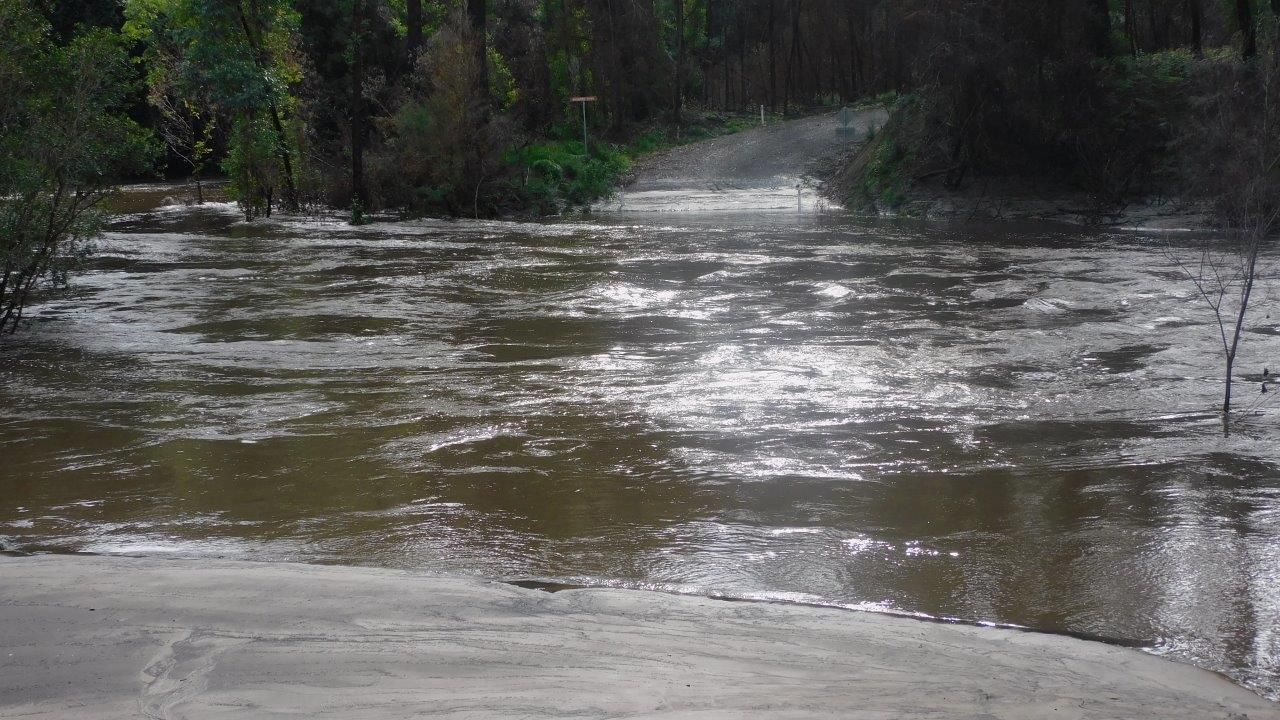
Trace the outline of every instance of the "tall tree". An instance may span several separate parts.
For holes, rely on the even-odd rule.
[[[100,228],[96,207],[122,174],[142,171],[151,155],[146,136],[123,112],[133,68],[117,34],[99,28],[73,38],[66,45],[54,44],[50,26],[29,0],[6,0],[0,4],[0,88],[0,334],[12,333],[20,324],[27,301],[36,288],[63,284]]]
[[[277,62],[267,37],[277,19],[273,12],[282,10],[272,7],[271,3],[260,3],[256,0],[248,0],[248,8],[244,0],[235,0],[234,5],[239,24],[258,70],[265,82],[270,82]],[[280,99],[275,93],[268,91],[264,96],[266,110],[274,133],[273,146],[281,167],[285,193],[283,200],[286,209],[295,210],[299,207],[295,176],[288,137],[283,123]],[[271,209],[271,195],[269,191],[265,209],[269,215]],[[222,15],[216,11],[210,14],[211,19]],[[235,88],[227,88],[233,93]]]
[[[711,74],[714,50],[717,45],[723,46],[722,42],[719,42],[717,20],[718,22],[717,3],[713,0],[703,0],[704,22],[703,36],[704,44],[701,56],[702,86],[702,102],[704,106],[711,106]]]
[[[777,109],[777,87],[776,54],[777,35],[776,28],[776,0],[768,0],[768,21],[767,25],[768,41],[768,98],[771,111]]]
[[[1242,37],[1242,57],[1247,60],[1255,56],[1257,49],[1257,37],[1251,0],[1235,0],[1236,18]]]
[[[1109,0],[1089,0],[1086,10],[1091,28],[1093,51],[1098,57],[1106,57],[1111,55],[1112,51],[1110,6]],[[1200,0],[1188,0],[1194,3]]]
[[[1191,40],[1193,52],[1199,58],[1203,53],[1203,33],[1202,29],[1203,19],[1203,10],[1201,4],[1201,0],[1188,0],[1188,6],[1191,36]]]
[[[484,98],[488,98],[489,90],[488,56],[487,39],[487,0],[467,0],[467,11],[472,31],[479,72],[478,82]]]
[[[364,152],[366,137],[366,104],[364,96],[365,64],[365,48],[368,31],[366,26],[369,13],[368,0],[351,0],[350,83],[351,181],[352,185],[351,202],[354,222],[358,221],[361,210],[369,203],[364,171]]]
[[[422,46],[423,38],[423,23],[422,0],[406,0],[406,45],[407,53],[410,63],[414,61]]]
[[[199,98],[219,115],[230,119],[228,153],[222,164],[230,177],[230,186],[248,217],[270,211],[277,201],[288,209],[297,209],[298,201],[293,155],[295,146],[286,115],[293,103],[289,91],[301,74],[292,51],[297,17],[289,0],[129,0],[126,6],[127,30],[155,50],[159,45],[174,61],[177,69],[173,76],[177,87],[187,98]],[[274,191],[283,185],[280,198]]]
[[[1136,57],[1139,51],[1139,47],[1137,35],[1137,24],[1134,5],[1134,0],[1124,0],[1123,10],[1124,26],[1124,32],[1129,44],[1130,54]]]
[[[672,111],[672,119],[678,126],[682,120],[685,77],[686,47],[685,25],[686,21],[685,6],[684,0],[674,0],[675,29],[676,37],[676,50],[674,92]]]

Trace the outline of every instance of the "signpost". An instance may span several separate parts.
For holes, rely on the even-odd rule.
[[[570,102],[576,102],[581,104],[582,108],[583,139],[584,145],[584,154],[589,155],[587,116],[587,104],[591,102],[596,102],[598,98],[595,96],[570,97]]]

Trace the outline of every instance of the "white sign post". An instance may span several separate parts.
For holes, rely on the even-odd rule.
[[[844,136],[852,136],[856,135],[856,130],[854,126],[857,116],[855,112],[846,105],[838,112],[837,118],[841,126],[836,129],[838,134]]]
[[[581,104],[582,110],[583,141],[584,145],[584,154],[589,156],[587,116],[587,103],[596,102],[598,98],[595,96],[570,97],[570,102],[576,102]]]

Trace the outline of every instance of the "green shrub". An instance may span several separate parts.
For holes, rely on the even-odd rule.
[[[630,166],[630,159],[624,151],[616,146],[603,143],[593,143],[590,156],[581,154],[581,141],[551,141],[546,143],[531,144],[509,152],[503,159],[504,164],[519,177],[512,189],[518,192],[526,208],[540,214],[559,212],[566,207],[583,206],[610,195]]]
[[[864,98],[858,101],[855,106],[858,109],[871,109],[883,107],[893,107],[899,98],[897,91],[890,90],[878,95]]]
[[[891,136],[886,134],[876,141],[872,155],[865,172],[862,188],[863,205],[873,202],[887,209],[896,209],[906,202],[906,192],[909,181],[909,168],[914,157],[914,151],[906,147]]]

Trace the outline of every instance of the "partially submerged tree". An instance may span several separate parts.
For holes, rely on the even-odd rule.
[[[1181,260],[1175,251],[1171,253],[1185,275],[1192,281],[1200,298],[1212,311],[1224,361],[1224,394],[1221,408],[1224,430],[1228,432],[1232,406],[1235,365],[1258,275],[1258,262],[1264,239],[1256,234],[1245,232],[1237,235],[1233,242],[1204,245],[1199,251],[1197,261],[1190,263]]]
[[[405,207],[444,205],[455,215],[480,215],[481,190],[486,182],[493,180],[514,133],[507,122],[491,112],[493,100],[483,78],[490,77],[475,49],[479,41],[475,38],[474,17],[456,11],[427,42],[416,62],[407,98],[395,115],[382,124],[387,136],[385,146],[370,156],[369,183],[381,196]]]
[[[147,100],[159,115],[153,126],[173,157],[186,165],[195,188],[196,204],[203,203],[202,176],[215,151],[214,133],[220,118],[207,90],[187,85],[183,72],[183,45],[167,14],[158,12],[158,4],[138,1],[128,7],[128,19],[123,28],[125,37],[140,44],[143,49],[142,61],[146,69]]]
[[[153,96],[173,93],[194,106],[197,98],[229,121],[229,148],[223,167],[230,177],[230,188],[249,218],[270,213],[276,204],[293,211],[300,204],[289,110],[294,102],[288,90],[300,75],[294,56],[296,14],[287,0],[129,0],[126,5],[126,31],[147,45],[148,58],[165,58],[171,69],[150,75]]]
[[[89,241],[99,233],[100,223],[96,208],[122,173],[140,171],[150,155],[145,133],[120,110],[130,86],[131,66],[117,36],[104,30],[89,31],[60,46],[54,42],[48,24],[28,0],[0,0],[0,113],[0,333],[11,333],[17,328],[31,294],[40,287],[62,285],[85,253]]]
[[[1189,186],[1211,202],[1224,227],[1224,239],[1202,248],[1198,262],[1180,264],[1214,314],[1224,359],[1224,399],[1222,407],[1224,426],[1229,422],[1232,405],[1233,373],[1258,277],[1260,258],[1280,228],[1280,47],[1275,18],[1264,23],[1265,51],[1245,66],[1220,61],[1201,65],[1194,95],[1198,99],[1182,146],[1184,171]]]

